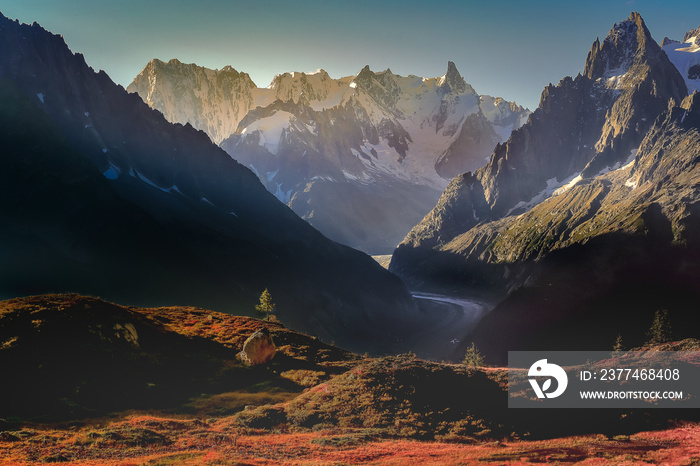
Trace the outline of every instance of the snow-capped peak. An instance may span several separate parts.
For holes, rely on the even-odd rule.
[[[662,49],[666,54],[685,80],[690,95],[695,91],[700,91],[700,27],[686,33],[682,43],[674,40],[664,40],[662,44]]]
[[[684,35],[683,42],[686,43],[693,43],[696,45],[700,46],[700,26],[697,28],[689,31]]]
[[[190,65],[184,65],[175,59],[167,63],[155,60],[135,80],[130,89],[140,94],[171,121],[188,122],[199,129],[204,129],[217,144],[234,134],[241,136],[237,141],[262,147],[273,156],[282,153],[281,145],[290,143],[298,132],[304,138],[319,137],[316,126],[307,122],[315,116],[304,109],[347,117],[351,115],[362,120],[358,127],[371,133],[364,124],[372,124],[377,134],[354,144],[356,152],[369,143],[365,151],[369,158],[353,157],[352,163],[367,164],[364,168],[343,166],[344,171],[357,175],[381,172],[395,177],[421,179],[420,183],[441,189],[447,181],[435,169],[436,160],[460,137],[462,127],[468,117],[479,118],[494,129],[483,139],[496,138],[493,143],[507,139],[511,131],[523,124],[530,112],[505,100],[478,95],[460,74],[454,62],[448,62],[446,72],[442,77],[424,78],[413,75],[399,76],[388,69],[374,73],[367,65],[355,76],[333,79],[322,69],[309,73],[295,71],[276,75],[267,88],[258,88],[239,80],[231,80],[232,86],[220,86],[221,73],[249,77],[227,65],[221,71]],[[319,117],[321,122],[332,129],[335,117]],[[353,108],[352,113],[345,115],[342,109],[334,112],[336,108]],[[255,108],[270,109],[255,113]],[[481,154],[475,164],[483,162]]]
[[[464,93],[468,87],[473,91],[463,78],[452,61],[448,61],[448,66],[446,74],[439,79],[438,86],[444,89],[445,92]]]

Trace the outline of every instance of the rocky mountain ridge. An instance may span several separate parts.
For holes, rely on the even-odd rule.
[[[254,171],[269,191],[330,238],[373,253],[391,251],[402,237],[434,204],[450,178],[459,173],[481,167],[494,146],[527,120],[530,111],[504,99],[478,95],[466,82],[451,61],[444,76],[435,78],[403,77],[389,71],[373,72],[366,66],[355,76],[333,79],[322,69],[313,74],[287,73],[276,76],[268,89],[250,88],[248,75],[238,74],[241,84],[224,86],[217,77],[225,73],[172,61],[165,64],[154,59],[127,89],[139,94],[149,105],[162,111],[170,121],[189,123],[204,130],[234,158]],[[221,141],[222,135],[231,129],[240,117],[237,129]]]
[[[696,118],[697,94],[689,95],[682,76],[651,36],[640,15],[634,12],[627,20],[614,26],[603,42],[596,40],[587,58],[583,74],[546,87],[539,105],[525,126],[513,132],[510,139],[497,147],[488,165],[478,171],[455,178],[431,213],[411,231],[392,257],[390,269],[418,286],[451,286],[495,289],[505,298],[471,335],[488,352],[503,357],[503,341],[508,341],[510,350],[532,348],[548,344],[569,348],[579,345],[609,345],[626,321],[638,331],[639,319],[630,324],[631,313],[649,314],[661,302],[673,303],[680,322],[694,322],[689,306],[698,289],[690,284],[698,277],[700,231],[695,228],[695,205],[699,194],[696,176],[697,134]],[[606,315],[609,325],[599,327],[595,338],[580,329],[590,327]]]
[[[168,121],[184,124],[190,123],[194,127],[206,132],[217,145],[235,132],[242,119],[253,109],[267,106],[278,100],[304,104],[319,110],[332,107],[339,102],[351,78],[332,80],[324,70],[319,70],[315,73],[285,73],[276,75],[268,88],[258,88],[247,73],[237,71],[230,66],[214,70],[192,64],[184,64],[175,58],[165,62],[153,58],[127,88],[127,92],[139,94],[149,106],[162,112]]]
[[[556,86],[550,85],[543,91],[539,107],[531,116],[527,124],[514,132],[506,143],[497,146],[489,163],[473,175],[469,173],[455,179],[436,209],[411,231],[395,254],[398,266],[403,249],[418,248],[424,240],[431,241],[443,233],[441,225],[451,219],[451,212],[443,207],[447,203],[464,205],[463,201],[451,199],[454,193],[469,191],[466,210],[474,214],[457,216],[460,230],[465,231],[479,223],[525,212],[553,194],[586,179],[626,164],[657,116],[665,110],[670,98],[680,102],[687,94],[687,88],[675,68],[652,39],[640,16],[634,13],[627,21],[615,26],[603,42],[596,40],[587,58],[584,73],[573,79],[567,76]]]

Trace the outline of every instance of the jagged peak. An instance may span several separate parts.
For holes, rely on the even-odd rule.
[[[697,28],[689,31],[684,35],[683,42],[693,42],[698,45],[700,45],[700,26]]]
[[[674,44],[680,44],[680,42],[676,40],[668,38],[669,37],[664,37],[660,45],[663,48],[669,45]]]
[[[173,70],[173,69],[190,71],[194,70],[197,71],[212,72],[216,74],[223,74],[233,78],[234,79],[241,79],[248,82],[254,86],[254,85],[248,73],[238,71],[230,65],[227,65],[220,69],[214,69],[214,70],[191,63],[182,63],[179,59],[175,58],[170,59],[167,63],[157,58],[152,58],[140,73],[140,74],[149,73],[154,73],[160,70]]]
[[[446,74],[438,81],[438,86],[444,88],[446,92],[464,93],[467,88],[467,84],[466,82],[459,72],[454,62],[448,61]]]
[[[303,83],[307,81],[309,77],[319,76],[321,81],[325,81],[331,79],[328,73],[320,68],[313,72],[299,72],[295,71],[276,74],[267,88],[270,89],[277,89],[278,87],[299,81]]]
[[[324,69],[320,68],[313,72],[300,72],[296,71],[288,72],[281,73],[274,76],[273,81],[279,81],[285,79],[302,79],[311,76],[319,76],[323,79],[324,78],[329,78],[329,75]]]
[[[391,87],[395,86],[398,81],[403,77],[393,73],[389,67],[383,71],[375,73],[375,77],[380,84],[385,87]]]
[[[642,32],[648,35],[648,31],[641,15],[637,12],[632,12],[629,18],[619,23],[615,23],[604,40],[604,42],[612,43],[616,48],[625,47],[636,47],[640,41],[639,33]]]
[[[144,69],[153,68],[164,68],[187,67],[196,67],[196,64],[184,64],[176,58],[171,58],[166,62],[158,58],[154,58],[149,61]]]
[[[369,65],[365,65],[362,69],[356,76],[354,80],[360,86],[364,85],[368,85],[372,79],[376,78],[375,72],[372,72]]]
[[[230,65],[226,65],[219,71],[223,72],[230,73],[232,72],[235,73],[239,73],[237,70]]]
[[[643,19],[640,13],[635,11],[633,11],[625,22],[630,22],[637,23],[642,22],[643,24]]]
[[[323,68],[318,68],[315,72],[310,72],[304,73],[308,76],[319,76],[322,80],[329,79],[330,77],[326,70],[322,69]]]
[[[355,85],[360,88],[368,89],[378,84],[381,87],[387,90],[396,89],[402,85],[401,82],[406,77],[400,75],[394,74],[390,68],[383,71],[375,72],[371,70],[369,65],[365,65],[362,69],[354,78]],[[458,70],[454,62],[448,60],[446,73],[442,77],[428,78],[422,77],[423,82],[433,82],[440,92],[444,94],[452,93],[457,94],[476,94],[475,90],[466,82]],[[410,73],[407,78],[413,79],[420,78]]]
[[[661,49],[653,40],[641,15],[637,12],[632,12],[627,19],[614,25],[601,43],[598,38],[593,44],[586,60],[584,75],[591,79],[608,78],[612,76],[624,74],[634,61],[643,57],[647,54]]]
[[[20,22],[19,19],[13,19],[6,17],[0,13],[0,29],[2,29],[6,26],[11,26],[13,31],[17,31],[22,37],[28,37],[27,34],[48,37],[53,45],[60,47],[65,47],[71,54],[85,60],[82,54],[73,53],[68,46],[63,35],[61,34],[56,34],[42,27],[39,23],[35,21],[31,24]]]

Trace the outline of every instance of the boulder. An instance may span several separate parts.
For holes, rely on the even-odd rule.
[[[239,354],[241,361],[247,365],[255,365],[267,363],[273,358],[276,352],[276,346],[268,330],[264,328],[255,332],[244,342],[243,349]]]

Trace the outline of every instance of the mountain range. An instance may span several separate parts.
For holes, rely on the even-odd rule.
[[[433,210],[408,235],[394,253],[389,268],[415,286],[490,290],[503,299],[465,340],[473,340],[497,361],[505,362],[506,350],[529,349],[609,349],[619,333],[625,341],[641,344],[655,309],[667,308],[680,329],[697,323],[696,301],[700,296],[700,239],[698,202],[700,198],[700,96],[692,91],[699,82],[695,73],[700,30],[687,34],[683,43],[665,41],[664,49],[654,41],[640,14],[634,13],[626,20],[615,24],[603,41],[596,39],[586,59],[583,73],[545,88],[538,106],[525,125],[514,131],[508,141],[496,147],[487,166],[454,178]]]
[[[453,63],[449,62],[445,75],[435,78],[405,77],[386,71],[373,73],[367,65],[355,76],[333,79],[323,69],[313,73],[285,73],[276,76],[267,88],[257,88],[248,75],[227,66],[220,70],[212,70],[173,59],[166,63],[154,58],[126,89],[141,96],[148,105],[162,112],[168,121],[191,125],[205,132],[234,158],[254,171],[270,192],[329,238],[373,254],[389,254],[405,235],[432,208],[451,178],[463,172],[481,167],[497,143],[505,141],[512,131],[526,122],[530,112],[515,103],[477,93],[463,78]]]
[[[535,112],[473,92],[450,62],[443,78],[425,79],[363,69],[357,76],[333,80],[324,73],[279,75],[268,90],[256,88],[244,73],[153,61],[149,66],[183,72],[172,82],[164,71],[146,75],[165,107],[201,120],[173,123],[151,103],[113,83],[104,72],[95,72],[55,34],[0,16],[0,368],[0,462],[9,464],[64,463],[77,464],[258,464],[274,462],[363,464],[581,462],[697,464],[700,452],[697,409],[509,409],[508,398],[535,398],[532,367],[502,367],[511,350],[606,350],[605,360],[584,365],[593,373],[623,366],[629,355],[611,346],[677,354],[673,369],[684,376],[697,369],[700,342],[697,338],[700,264],[700,28],[688,32],[682,41],[654,41],[640,14],[633,13],[592,44],[581,74],[546,87]],[[388,242],[362,240],[380,226],[369,221],[420,199],[418,187],[433,190],[446,184],[435,204],[395,250],[387,272],[366,254],[327,238],[310,224],[335,207],[346,241],[381,250]],[[248,318],[263,289],[271,291],[279,321]],[[422,345],[442,352],[443,345],[454,350],[450,358],[463,364],[429,361],[416,356]],[[644,334],[659,309],[670,320],[657,335]],[[475,299],[499,301],[470,331],[465,327],[487,307]],[[485,166],[478,160],[488,145],[494,146]],[[314,210],[302,220],[291,208]],[[340,347],[383,356],[357,355]],[[417,213],[414,205],[394,214]],[[446,332],[463,332],[450,342]],[[207,104],[226,101],[224,110]],[[232,94],[251,97],[233,102]],[[213,125],[204,132],[193,125]]]
[[[432,318],[419,310],[405,287],[483,295],[500,302],[455,348],[455,359],[472,340],[494,361],[503,361],[505,349],[609,347],[617,336],[639,345],[654,312],[665,307],[680,329],[697,324],[694,304],[700,296],[700,224],[698,216],[700,142],[697,68],[700,64],[700,29],[691,31],[680,41],[655,42],[640,15],[634,13],[593,43],[581,74],[546,87],[534,113],[500,100],[477,95],[450,62],[445,77],[426,79],[364,69],[357,76],[333,80],[324,73],[279,75],[268,90],[256,88],[245,73],[154,61],[147,82],[168,92],[153,94],[186,113],[211,90],[215,104],[240,91],[252,98],[231,103],[220,136],[237,126],[220,144],[238,154],[241,164],[190,123],[172,123],[140,97],[114,84],[104,72],[96,73],[58,37],[41,28],[0,17],[0,88],[3,155],[0,159],[0,297],[59,291],[79,291],[125,303],[146,305],[185,304],[249,315],[262,289],[270,289],[284,324],[359,351],[397,351],[405,349],[401,339]],[[275,197],[252,171],[274,184],[296,172],[305,184],[304,191],[282,196],[292,207],[305,196],[344,214],[333,217],[340,230],[360,238],[373,228],[372,218],[390,219],[385,199],[395,199],[392,215],[408,218],[420,187],[431,190],[468,165],[475,135],[471,122],[490,134],[515,128],[505,142],[497,143],[486,166],[454,176],[429,214],[416,224],[394,252],[388,273],[364,254],[329,240],[282,203],[279,194],[290,185],[279,185]],[[199,77],[193,82],[164,79],[169,75]],[[305,217],[323,218],[320,208]],[[221,111],[210,104],[206,113]]]
[[[124,303],[145,305],[188,304],[238,314],[251,314],[261,292],[268,287],[277,305],[278,318],[290,326],[365,352],[376,342],[392,345],[387,322],[402,322],[417,311],[404,285],[366,255],[327,239],[266,191],[255,175],[210,141],[208,135],[187,125],[172,124],[138,98],[112,82],[105,72],[94,73],[80,54],[72,54],[61,37],[50,33],[37,24],[25,25],[0,15],[0,117],[3,130],[0,134],[0,296],[7,297],[58,291],[77,291]]]

